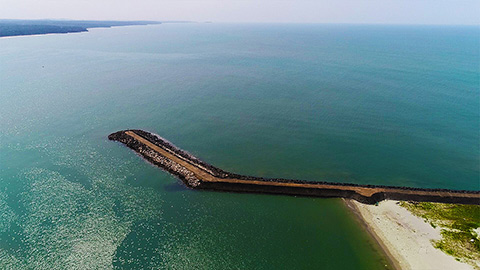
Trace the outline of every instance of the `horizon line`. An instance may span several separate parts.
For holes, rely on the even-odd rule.
[[[386,22],[290,22],[292,21],[287,22],[269,21],[271,22],[248,21],[218,21],[204,20],[200,21],[180,20],[163,20],[141,19],[129,19],[125,20],[119,19],[79,19],[57,18],[41,18],[33,19],[11,18],[0,18],[0,21],[4,20],[33,21],[45,20],[56,21],[98,21],[111,22],[115,21],[130,22],[138,21],[153,22],[166,23],[170,22],[193,23],[204,23],[227,24],[317,24],[340,25],[389,25],[396,26],[394,25],[402,26],[400,25],[417,26],[480,26],[480,22],[476,24],[469,24],[457,23],[453,24],[433,23],[419,23],[397,22],[392,23]]]

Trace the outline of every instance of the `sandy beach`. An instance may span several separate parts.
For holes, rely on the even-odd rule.
[[[440,228],[435,228],[399,205],[394,201],[389,200],[381,202],[378,206],[362,204],[352,200],[345,200],[347,205],[361,220],[364,224],[367,230],[376,240],[384,250],[386,254],[390,257],[395,268],[402,269],[420,269],[425,270],[429,269],[442,270],[474,270],[473,266],[455,260],[455,258],[446,254],[432,245],[431,241],[441,239]]]

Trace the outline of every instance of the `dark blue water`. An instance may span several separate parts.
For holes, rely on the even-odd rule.
[[[215,166],[242,174],[324,181],[480,190],[480,27],[292,25],[165,24],[156,26],[127,27],[93,30],[89,33],[0,39],[0,268],[71,269],[146,268],[199,269],[276,269],[280,268],[381,269],[386,262],[338,200],[310,199],[276,196],[199,192],[184,189],[175,178],[148,164],[125,147],[107,140],[108,133],[127,128],[140,128],[157,133]]]

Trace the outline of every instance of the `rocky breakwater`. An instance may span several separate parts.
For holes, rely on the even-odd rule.
[[[141,143],[132,137],[128,135],[124,132],[117,132],[109,135],[109,139],[121,142],[139,154],[147,160],[152,163],[160,167],[182,179],[186,185],[192,188],[195,188],[199,186],[201,182],[195,175],[195,174],[183,166],[162,155],[156,151],[149,147]]]
[[[273,179],[241,175],[224,171],[207,163],[180,149],[159,136],[142,130],[126,130],[109,134],[108,139],[118,141],[130,148],[150,162],[177,176],[190,188],[223,191],[279,194],[301,196],[328,197],[337,197],[354,199],[362,203],[373,204],[385,199],[416,201],[422,201],[467,204],[480,204],[480,191],[463,191],[440,189],[428,189],[371,185],[362,185],[343,183],[317,182],[283,179]]]

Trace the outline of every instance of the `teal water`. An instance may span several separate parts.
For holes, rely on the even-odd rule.
[[[222,169],[248,175],[359,183],[480,190],[480,31],[479,27],[409,26],[163,24],[165,25],[95,29],[88,33],[21,37],[0,39],[0,268],[27,269],[384,269],[385,260],[339,200],[206,192],[186,190],[175,178],[145,162],[125,147],[107,140],[107,134],[121,129],[140,128],[157,133],[184,149]]]

